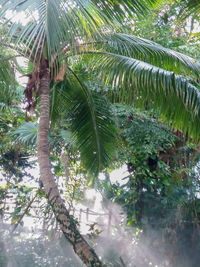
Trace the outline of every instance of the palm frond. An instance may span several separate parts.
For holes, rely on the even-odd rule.
[[[113,87],[121,91],[121,96],[122,100],[128,98],[129,101],[132,100],[144,108],[147,103],[152,103],[155,109],[159,110],[162,118],[170,122],[173,127],[177,127],[185,132],[189,132],[190,135],[198,139],[200,136],[200,92],[197,84],[193,84],[187,79],[180,75],[175,75],[174,72],[168,71],[129,57],[109,53],[100,58],[99,63],[99,70],[105,83],[111,83]]]
[[[98,94],[87,89],[72,70],[70,83],[67,79],[57,85],[56,92],[61,91],[60,106],[55,108],[61,108],[60,113],[63,113],[63,107],[70,121],[70,129],[72,133],[72,139],[74,144],[80,153],[81,159],[84,165],[89,172],[97,174],[102,169],[106,167],[113,156],[116,148],[115,144],[116,136],[116,127],[110,108],[110,106],[105,97]]]
[[[32,53],[36,54],[44,50],[46,43],[49,60],[52,60],[52,56],[62,51],[63,48],[75,47],[76,43],[76,38],[86,38],[97,34],[102,26],[106,29],[108,24],[114,26],[117,21],[122,23],[122,19],[128,14],[144,12],[148,7],[150,5],[156,2],[156,0],[144,0],[108,1],[98,0],[100,1],[86,0],[83,1],[79,0],[66,1],[62,0],[10,0],[0,0],[0,19],[5,19],[9,11],[17,18],[19,18],[21,13],[26,14],[27,22],[24,26],[19,22],[12,22],[13,18],[9,20],[6,18],[6,24],[11,23],[10,31],[9,33],[12,38],[12,41],[16,39],[17,44],[23,44],[30,49]]]
[[[101,12],[106,15],[107,18],[109,18],[109,20],[112,24],[113,19],[117,18],[121,22],[123,22],[124,18],[127,17],[127,14],[131,15],[136,14],[144,14],[147,9],[151,6],[160,1],[154,0],[146,0],[148,1],[142,0],[139,1],[135,0],[128,1],[126,0],[110,1],[102,0],[98,1],[92,0],[93,6],[100,8]]]
[[[24,122],[19,128],[15,130],[13,134],[16,136],[16,140],[17,140],[28,145],[36,145],[37,141],[38,127],[38,125],[32,122]]]
[[[131,35],[119,33],[109,34],[105,37],[106,40],[102,47],[108,52],[110,52],[122,55],[144,61],[167,70],[173,71],[178,74],[185,73],[189,75],[192,73],[199,78],[200,72],[200,62],[188,56],[172,50],[164,47],[152,41],[141,38]]]

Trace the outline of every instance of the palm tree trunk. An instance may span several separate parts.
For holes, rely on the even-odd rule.
[[[51,166],[49,158],[49,144],[48,140],[49,122],[49,106],[50,78],[49,69],[46,62],[46,66],[44,69],[44,60],[43,63],[43,68],[40,72],[39,95],[40,93],[40,117],[38,133],[38,159],[40,171],[40,178],[43,184],[46,195],[51,206],[62,231],[67,239],[72,245],[75,252],[87,266],[102,266],[102,264],[98,257],[92,248],[88,244],[84,239],[79,232],[73,219],[66,208],[64,203],[60,196],[58,189],[51,171]]]

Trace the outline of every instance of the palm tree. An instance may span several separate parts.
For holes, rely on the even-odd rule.
[[[74,222],[66,208],[61,198],[51,170],[48,134],[50,123],[50,88],[57,91],[63,89],[65,100],[69,100],[69,93],[75,101],[64,103],[73,113],[72,123],[75,136],[79,142],[79,150],[88,168],[96,173],[105,166],[112,153],[112,141],[115,135],[104,98],[99,98],[88,89],[69,65],[75,55],[87,54],[93,56],[102,79],[105,83],[109,82],[116,87],[122,86],[122,95],[124,90],[134,92],[134,97],[144,103],[151,101],[160,111],[166,119],[173,120],[173,124],[198,137],[200,131],[199,116],[200,95],[194,79],[199,75],[200,64],[191,58],[164,48],[150,41],[123,34],[112,33],[119,24],[123,22],[124,16],[131,16],[135,12],[141,13],[155,0],[132,1],[74,0],[70,1],[58,0],[12,0],[8,1],[0,0],[0,17],[7,28],[11,46],[20,54],[28,58],[30,62],[31,73],[28,74],[29,80],[26,87],[25,94],[28,103],[27,111],[36,106],[37,95],[39,95],[40,115],[38,134],[38,143],[37,147],[40,176],[47,197],[62,231],[73,247],[75,252],[87,266],[102,266],[101,262],[94,251],[80,234]],[[13,20],[12,16],[25,13],[29,20],[25,25]],[[10,13],[12,18],[7,19]]]

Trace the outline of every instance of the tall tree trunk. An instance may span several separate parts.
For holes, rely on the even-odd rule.
[[[38,133],[38,159],[40,171],[40,178],[43,184],[46,195],[51,206],[62,231],[67,239],[72,245],[75,252],[87,266],[102,266],[102,264],[95,252],[81,235],[78,230],[63,201],[61,198],[51,170],[51,166],[49,158],[49,144],[48,140],[49,122],[49,112],[50,104],[49,100],[50,84],[50,75],[49,71],[48,64],[43,61],[43,65],[40,72],[40,82],[39,86],[40,102],[40,117]],[[47,65],[44,67],[45,63]]]

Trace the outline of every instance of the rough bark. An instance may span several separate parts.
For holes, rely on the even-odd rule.
[[[38,133],[38,158],[40,173],[40,178],[43,184],[46,195],[55,215],[56,219],[58,222],[63,233],[67,239],[72,245],[75,252],[86,265],[87,266],[102,266],[102,264],[95,252],[89,245],[79,232],[73,219],[66,208],[64,203],[60,196],[58,189],[51,171],[51,166],[49,158],[49,144],[48,140],[49,122],[49,107],[50,77],[48,65],[47,63],[43,62],[40,72],[39,90],[40,100],[40,117]]]

